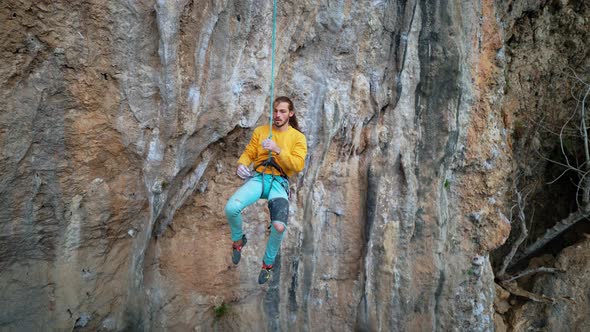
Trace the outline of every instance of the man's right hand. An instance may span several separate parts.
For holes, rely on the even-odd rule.
[[[246,179],[252,176],[251,172],[250,172],[249,168],[241,164],[239,164],[237,170],[237,174],[240,178],[245,179]]]

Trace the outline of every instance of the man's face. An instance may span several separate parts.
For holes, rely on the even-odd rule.
[[[275,126],[279,128],[282,127],[287,124],[290,117],[293,116],[294,112],[293,111],[289,111],[289,104],[286,102],[282,102],[275,105],[273,116],[273,121]]]

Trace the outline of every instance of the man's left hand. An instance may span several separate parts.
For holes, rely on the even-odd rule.
[[[280,154],[281,149],[280,148],[274,141],[268,138],[262,142],[262,147],[267,150],[272,151],[278,154]]]

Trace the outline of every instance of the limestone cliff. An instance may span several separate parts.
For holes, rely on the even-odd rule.
[[[231,265],[229,231],[222,209],[226,201],[241,182],[235,175],[236,162],[254,127],[268,122],[272,2],[259,0],[53,1],[7,0],[0,5],[1,22],[0,105],[0,282],[0,328],[7,330],[125,330],[362,331],[493,330],[494,277],[488,253],[506,241],[509,232],[507,184],[513,171],[511,107],[504,107],[506,82],[505,32],[506,7],[493,1],[424,1],[278,0],[276,60],[276,94],[292,97],[310,148],[305,170],[292,180],[291,217],[271,283],[261,287],[256,282],[267,234],[268,214],[263,201],[244,211],[248,241],[239,267]]]

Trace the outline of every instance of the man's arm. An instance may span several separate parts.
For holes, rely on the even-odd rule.
[[[250,141],[241,155],[238,161],[238,163],[246,166],[250,166],[250,164],[256,160],[257,155],[257,151],[259,143],[259,134],[257,129],[255,129],[253,133]]]
[[[301,133],[290,147],[281,147],[280,152],[276,157],[281,165],[284,165],[284,167],[295,172],[299,172],[304,169],[305,164],[305,160],[307,152],[307,145],[305,136]]]

